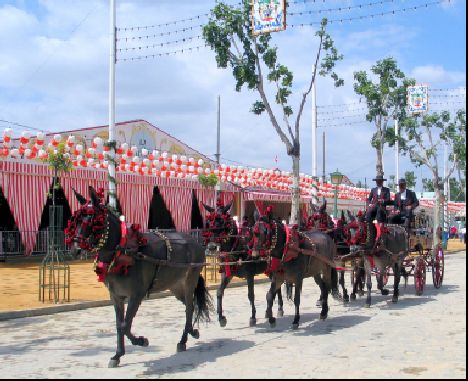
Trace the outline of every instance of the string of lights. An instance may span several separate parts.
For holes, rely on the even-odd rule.
[[[120,58],[116,60],[119,61],[133,61],[149,59],[153,59],[159,57],[174,55],[178,54],[191,53],[197,51],[201,50],[200,49],[208,47],[208,45],[199,45],[197,46],[193,46],[167,52],[158,53],[138,56],[129,58]]]
[[[288,12],[287,15],[290,16],[298,16],[317,14],[333,12],[338,12],[351,11],[356,9],[360,9],[382,5],[389,3],[394,3],[396,0],[380,0],[380,1],[354,5],[352,6],[347,6],[330,8],[326,8],[311,10],[306,10],[294,12]]]
[[[170,45],[182,43],[191,42],[194,40],[200,39],[203,37],[200,35],[196,36],[186,37],[184,38],[172,41],[157,43],[155,43],[151,45],[141,46],[126,48],[117,49],[118,52],[136,51],[137,50],[150,49],[158,47],[163,47],[167,45]]]
[[[388,15],[392,15],[409,11],[414,11],[419,9],[426,8],[444,3],[450,2],[450,0],[439,0],[437,1],[429,2],[418,5],[381,12],[372,14],[360,15],[360,16],[328,20],[328,24],[333,24],[367,19],[385,16]],[[303,27],[319,25],[321,24],[321,20],[308,23],[290,24],[289,27]]]
[[[0,122],[4,123],[8,125],[24,128],[29,130],[33,130],[33,131],[46,133],[51,132],[46,130],[30,126],[24,125],[19,123],[6,120],[1,120],[0,118]]]
[[[332,19],[327,22],[331,23],[335,23],[347,21],[363,20],[365,19],[394,14],[427,7],[451,1],[452,0],[436,0],[438,1],[429,2],[404,8],[390,10],[378,13],[361,15],[353,17],[337,19]],[[196,24],[198,25],[187,26],[180,29],[144,35],[134,36],[117,37],[117,42],[124,43],[146,40],[167,36],[175,35],[179,35],[187,32],[201,29],[205,25],[201,24]],[[357,8],[361,9],[370,6],[382,5],[387,2],[393,2],[396,0],[380,0],[380,1],[353,6],[310,11],[303,11],[302,14],[309,13],[307,14],[335,11],[348,11]],[[123,31],[146,30],[155,27],[175,24],[180,21],[170,23],[147,26],[140,26],[125,28],[119,28],[118,30]],[[321,21],[313,21],[315,22],[305,23],[290,24],[289,27],[304,27],[316,25],[320,25]],[[299,12],[288,14],[291,15],[297,15],[301,13]],[[190,19],[197,20],[199,16],[197,16]]]

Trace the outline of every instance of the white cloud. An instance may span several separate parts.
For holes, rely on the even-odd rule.
[[[466,73],[458,71],[451,71],[446,69],[441,65],[422,65],[414,68],[411,73],[411,77],[415,78],[419,82],[423,82],[431,84],[443,84],[451,86],[455,85],[464,84],[466,81]]]

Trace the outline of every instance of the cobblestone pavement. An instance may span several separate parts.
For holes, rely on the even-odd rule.
[[[226,328],[220,328],[216,320],[200,326],[201,336],[199,341],[189,338],[187,353],[176,354],[176,345],[182,333],[184,319],[184,306],[172,297],[144,302],[134,322],[134,330],[137,335],[144,335],[151,341],[148,348],[132,347],[127,342],[127,353],[118,369],[107,369],[108,361],[115,351],[114,313],[112,306],[40,317],[19,319],[0,322],[0,378],[242,378],[466,378],[466,251],[446,257],[445,282],[440,290],[434,289],[430,273],[424,296],[414,296],[413,280],[403,289],[399,304],[390,303],[391,296],[373,295],[373,306],[369,309],[364,308],[364,299],[359,299],[346,307],[334,300],[327,321],[319,321],[319,310],[314,304],[320,293],[312,280],[306,279],[303,292],[301,327],[296,332],[290,329],[295,308],[290,302],[286,302],[284,318],[279,319],[276,329],[271,329],[264,319],[266,284],[256,286],[256,291],[259,322],[255,328],[248,327],[250,312],[246,287],[227,290],[224,305],[228,323]]]

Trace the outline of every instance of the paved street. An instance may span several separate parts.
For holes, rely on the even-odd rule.
[[[114,314],[112,306],[40,317],[11,320],[0,323],[0,378],[253,378],[332,378],[336,377],[357,378],[466,378],[466,252],[446,257],[446,275],[442,289],[434,290],[430,273],[424,296],[416,297],[411,278],[407,290],[403,289],[399,305],[392,305],[389,298],[373,294],[374,305],[369,309],[364,308],[364,300],[360,299],[346,307],[333,300],[327,321],[318,321],[319,311],[315,304],[319,291],[312,280],[306,280],[303,294],[301,327],[296,331],[290,330],[294,309],[292,303],[287,301],[284,318],[280,319],[276,328],[271,330],[264,319],[266,285],[256,286],[259,321],[257,328],[248,328],[249,308],[246,288],[228,289],[225,299],[225,312],[229,322],[226,328],[220,328],[216,320],[200,327],[201,337],[199,341],[189,339],[187,353],[176,354],[176,345],[182,333],[184,306],[173,298],[145,301],[134,323],[135,334],[148,336],[151,345],[146,348],[127,347],[127,353],[118,369],[107,369],[108,361],[115,351]]]

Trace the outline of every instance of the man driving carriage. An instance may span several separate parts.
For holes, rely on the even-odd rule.
[[[409,189],[406,188],[406,180],[403,178],[398,181],[399,188],[399,192],[395,194],[394,207],[394,212],[390,219],[389,223],[398,224],[403,224],[404,222],[404,226],[407,230],[411,226],[411,222],[413,217],[413,212],[415,208],[419,206],[419,201],[415,193]]]
[[[392,204],[390,190],[389,188],[383,186],[385,179],[382,175],[377,175],[375,179],[377,187],[374,187],[371,191],[368,198],[368,206],[365,217],[365,221],[367,225],[367,234],[366,245],[370,247],[374,244],[375,238],[375,233],[371,226],[374,219],[376,219],[381,228],[387,219],[386,206]]]

